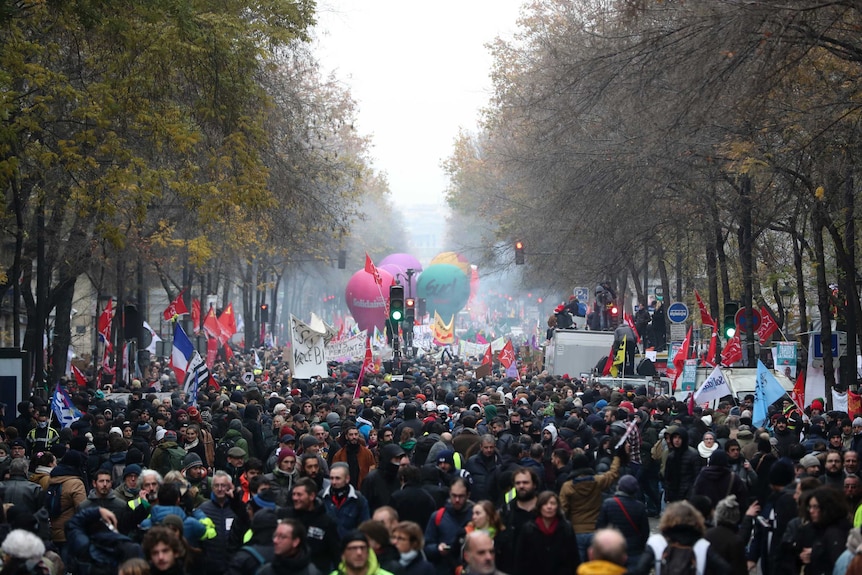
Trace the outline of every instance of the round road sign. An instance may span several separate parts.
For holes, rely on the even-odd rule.
[[[746,308],[740,308],[735,315],[735,324],[738,331],[742,332],[747,329],[746,318]],[[752,308],[751,313],[752,313],[753,329],[756,332],[759,328],[762,320],[760,310]]]
[[[681,323],[685,322],[689,315],[689,310],[685,303],[681,302],[673,302],[668,308],[666,314],[670,321],[676,323]]]

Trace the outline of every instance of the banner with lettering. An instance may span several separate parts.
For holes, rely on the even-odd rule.
[[[309,379],[313,377],[327,377],[327,369],[325,347],[325,333],[314,330],[307,324],[290,314],[290,334],[291,344],[290,365],[293,377],[297,379]]]
[[[774,370],[785,375],[791,379],[795,379],[797,372],[797,351],[796,342],[775,342],[773,348]]]
[[[327,361],[333,361],[344,362],[364,358],[366,349],[367,331],[363,330],[357,335],[337,341],[331,341],[325,345],[325,353]]]

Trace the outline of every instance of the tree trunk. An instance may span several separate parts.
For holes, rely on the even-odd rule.
[[[813,234],[815,253],[815,264],[818,298],[818,306],[821,318],[821,339],[824,348],[823,359],[823,367],[825,379],[825,395],[827,410],[832,410],[832,390],[835,384],[834,367],[832,355],[824,351],[831,348],[831,336],[832,332],[831,325],[829,294],[826,275],[824,245],[823,241],[824,219],[821,211],[823,207],[819,201],[814,210],[813,219]]]

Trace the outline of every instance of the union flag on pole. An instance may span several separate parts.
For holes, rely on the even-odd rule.
[[[702,325],[709,325],[716,329],[717,329],[717,325],[715,319],[711,315],[707,309],[697,290],[695,290],[695,295],[698,306],[700,312]]]
[[[219,336],[221,335],[222,329],[220,323],[219,323],[213,306],[210,306],[204,321],[204,329],[208,337],[218,340]]]
[[[71,364],[71,370],[73,374],[78,387],[85,388],[87,387],[87,380],[83,373],[73,364]]]
[[[761,305],[760,309],[761,321],[757,331],[757,335],[762,346],[770,339],[772,335],[778,328],[777,323],[774,318],[770,309],[768,306]]]
[[[375,283],[379,286],[383,285],[382,284],[382,279],[377,268],[374,264],[370,257],[366,251],[365,268],[366,272],[373,275]]]
[[[689,355],[692,338],[692,326],[690,326],[687,334],[680,347],[673,359],[672,363],[675,369],[674,377],[672,385],[674,392],[676,388],[676,383],[682,373]]]
[[[224,344],[228,340],[235,334],[237,333],[236,319],[231,301],[222,312],[218,319],[218,321],[221,326],[221,331],[222,337],[220,337],[220,343]],[[221,341],[223,337],[225,341]]]
[[[806,370],[799,370],[794,387],[791,393],[791,397],[795,403],[800,409],[804,409],[805,405],[805,378]],[[848,402],[850,397],[848,394]]]
[[[728,341],[721,354],[721,364],[725,366],[729,366],[741,360],[743,356],[739,333],[735,333],[733,337]]]
[[[713,325],[712,333],[708,350],[705,360],[705,364],[711,367],[716,367],[717,340],[718,338],[717,333],[717,329]]]
[[[493,361],[493,357],[492,352],[491,345],[489,344],[483,356],[481,364],[484,365],[492,365]]]
[[[197,299],[192,299],[192,308],[191,312],[192,318],[192,331],[197,333],[200,329],[201,307],[201,302]]]
[[[170,321],[180,315],[187,314],[188,310],[183,299],[184,290],[182,290],[163,312],[164,321]]]
[[[365,374],[372,369],[373,363],[373,354],[370,339],[366,337],[366,348],[364,358],[354,392],[353,398],[356,399],[360,398],[361,387]]]

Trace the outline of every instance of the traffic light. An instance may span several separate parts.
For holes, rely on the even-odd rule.
[[[524,247],[523,242],[519,241],[515,241],[515,265],[524,265]]]
[[[735,317],[739,309],[739,303],[734,301],[726,301],[724,305],[723,328],[723,334],[726,339],[729,339],[733,337],[736,331],[736,322]]]
[[[400,285],[390,285],[389,314],[389,319],[395,323],[399,323],[404,319],[405,313],[404,288]]]
[[[415,308],[416,300],[413,298],[407,298],[405,301],[405,323],[408,323],[411,327],[415,321]]]
[[[416,315],[423,319],[426,314],[426,298],[418,298],[416,301]]]
[[[261,304],[260,307],[260,321],[264,323],[268,323],[269,319],[268,312],[268,305],[266,304]]]

